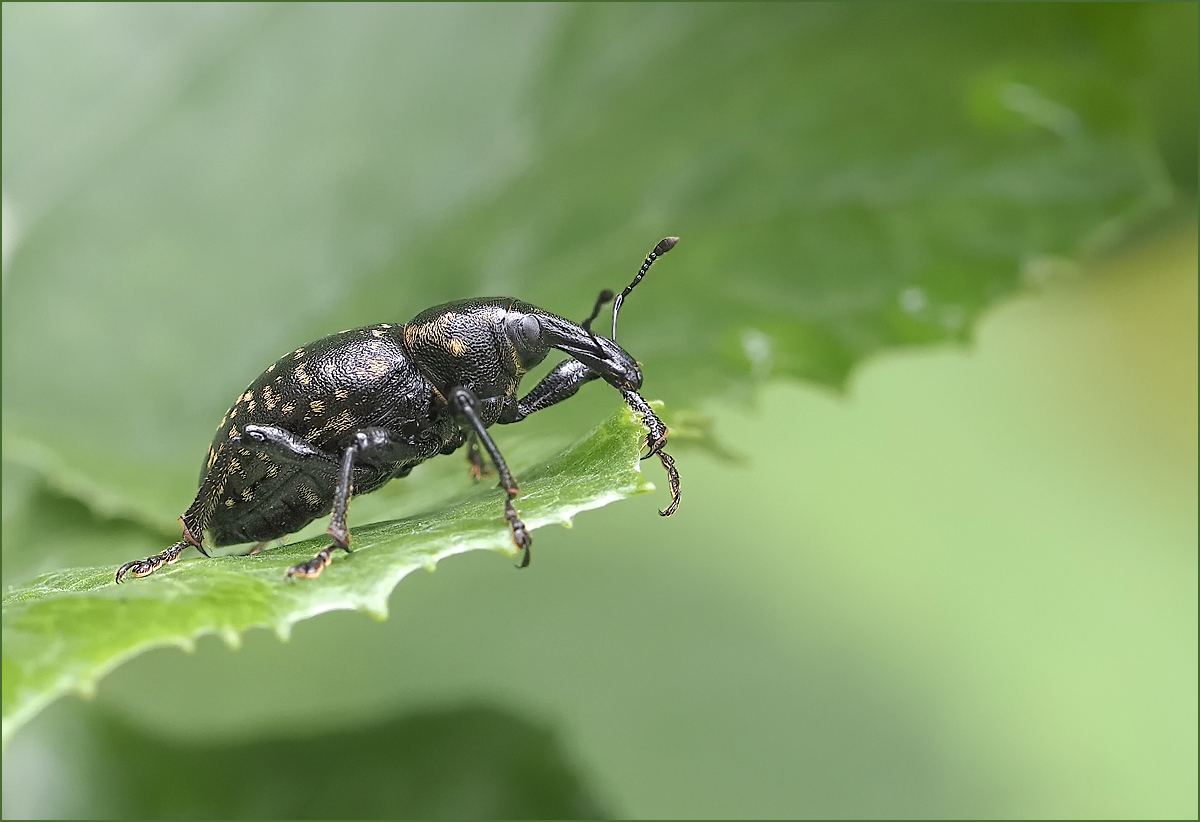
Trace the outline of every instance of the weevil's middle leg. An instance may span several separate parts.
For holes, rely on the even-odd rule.
[[[456,411],[471,427],[475,436],[487,451],[499,475],[499,486],[504,489],[507,495],[505,503],[505,517],[510,526],[514,544],[523,554],[518,567],[527,567],[530,562],[531,537],[527,528],[521,519],[513,504],[513,500],[519,493],[519,489],[502,455],[487,431],[485,426],[476,409],[477,399],[471,391],[462,387],[457,387],[449,392],[449,398]]]

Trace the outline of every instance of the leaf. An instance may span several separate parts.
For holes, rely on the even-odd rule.
[[[302,4],[203,11],[165,6],[148,17],[115,6],[92,9],[86,24],[34,8],[4,8],[5,217],[22,235],[4,270],[4,450],[97,510],[168,529],[191,493],[208,438],[232,399],[279,353],[345,327],[406,319],[432,303],[504,292],[570,316],[582,317],[601,288],[623,286],[653,242],[670,233],[684,238],[626,305],[620,339],[644,364],[649,388],[678,407],[780,375],[840,386],[856,363],[885,347],[965,340],[980,312],[1076,254],[1152,214],[1172,197],[1154,125],[1195,130],[1195,116],[1157,117],[1148,111],[1194,111],[1194,98],[1142,100],[1164,71],[1186,90],[1195,46],[1162,33],[1194,29],[1194,10],[1172,5],[834,5],[327,6]]]
[[[386,616],[388,595],[402,578],[420,568],[432,570],[440,559],[469,550],[490,549],[513,553],[511,536],[502,514],[501,491],[489,488],[448,507],[418,516],[356,528],[353,533],[354,554],[338,557],[317,580],[286,580],[285,570],[328,544],[328,538],[307,540],[253,556],[186,561],[164,568],[149,578],[115,585],[112,566],[76,568],[48,574],[3,595],[3,733],[5,739],[49,702],[70,691],[89,693],[99,678],[120,663],[150,648],[170,645],[191,648],[197,636],[216,634],[236,648],[240,635],[251,627],[268,627],[285,639],[296,622],[332,610],[362,610],[382,620]],[[645,431],[632,412],[624,408],[584,439],[541,466],[517,476],[522,488],[517,507],[529,529],[553,523],[569,524],[573,515],[652,488],[640,474],[639,457]]]
[[[55,766],[32,782],[43,785],[70,774],[69,783],[56,790],[28,791],[28,784],[5,785],[5,818],[64,818],[357,819],[432,818],[473,819],[602,818],[601,809],[552,730],[496,708],[468,707],[448,710],[432,710],[314,735],[301,715],[291,735],[245,743],[201,744],[168,741],[92,709],[68,733],[35,741],[50,749]],[[336,693],[322,698],[336,702]]]

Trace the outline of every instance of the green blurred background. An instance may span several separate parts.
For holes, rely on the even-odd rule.
[[[400,585],[386,623],[344,612],[301,623],[288,643],[255,631],[236,652],[210,636],[190,655],[171,648],[142,655],[103,680],[93,701],[61,700],[19,732],[4,756],[4,816],[1196,817],[1197,809],[1197,471],[1196,6],[640,6],[636,7],[4,6],[4,583],[65,566],[123,562],[170,536],[216,417],[277,352],[349,325],[406,318],[432,302],[507,291],[574,317],[602,286],[620,286],[659,235],[685,237],[623,313],[623,342],[647,365],[647,394],[712,419],[712,437],[678,445],[685,503],[669,522],[655,515],[662,491],[581,516],[572,530],[539,530],[536,563],[520,575],[494,554],[465,554]],[[553,442],[602,420],[617,398],[593,389],[502,438]]]

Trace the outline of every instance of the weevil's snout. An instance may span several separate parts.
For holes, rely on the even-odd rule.
[[[612,384],[620,390],[637,390],[641,388],[643,380],[640,365],[629,356],[624,350],[617,347],[616,349],[622,357],[622,361],[614,364],[614,379],[606,378]]]
[[[576,324],[559,317],[549,317],[542,315],[541,320],[551,346],[559,349],[586,365],[619,390],[637,390],[642,384],[643,377],[639,365],[627,352],[610,339],[590,333]]]

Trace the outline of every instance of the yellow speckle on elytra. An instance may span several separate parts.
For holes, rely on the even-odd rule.
[[[348,430],[354,426],[355,422],[353,415],[347,410],[343,411],[329,423],[329,426],[339,433]]]
[[[317,414],[320,414],[324,412],[324,403],[319,400],[315,400],[310,402],[310,407],[313,412]]]
[[[239,461],[236,458],[231,460],[229,467],[230,474],[236,472],[240,469],[241,465]]]
[[[386,335],[384,335],[383,331],[375,329],[370,332],[372,336],[377,338],[381,338]]]
[[[267,368],[267,373],[269,373],[273,372],[277,364],[273,363]]]
[[[377,377],[382,376],[390,370],[391,364],[387,359],[379,358],[372,358],[358,369],[359,373],[365,376]]]
[[[467,350],[467,347],[463,340],[456,338],[451,338],[447,344],[447,347],[451,354],[455,356],[461,356],[465,354]]]
[[[320,498],[310,486],[301,484],[297,489],[298,495],[311,506],[317,506],[320,502]]]
[[[253,492],[249,489],[243,489],[241,493],[242,500],[249,501],[253,499]]]
[[[229,411],[229,417],[232,418],[236,417],[237,413],[237,410],[238,409],[234,408]]]
[[[303,348],[299,348],[295,350],[294,355],[295,359],[301,359],[305,353]]]
[[[224,501],[224,505],[227,507],[233,507],[235,503],[233,499],[229,498]]]
[[[274,464],[270,464],[267,468],[266,473],[266,477],[271,478],[275,477],[278,473],[278,467]]]
[[[337,388],[339,389],[335,389],[335,398],[344,400],[348,398],[348,390],[341,388]]]
[[[230,427],[228,435],[229,439],[236,439],[239,435],[238,429],[234,426]]]
[[[311,378],[307,373],[302,365],[296,368],[294,372],[297,381],[306,386],[311,383]]]
[[[284,414],[289,414],[293,412],[295,408],[294,404],[289,403],[282,406],[281,411]]]

